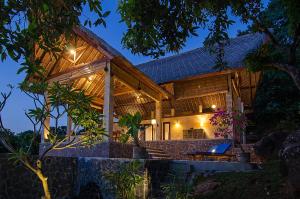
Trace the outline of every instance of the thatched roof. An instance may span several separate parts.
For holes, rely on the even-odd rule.
[[[204,48],[198,48],[193,50],[176,55],[152,61],[137,65],[135,66],[143,72],[158,84],[169,82],[186,78],[198,75],[216,72],[217,70],[213,68],[216,62],[216,57],[214,54],[210,53],[208,49]],[[252,51],[257,49],[265,40],[265,34],[255,33],[253,34],[249,34],[230,39],[229,44],[225,48],[225,61],[230,68],[236,68],[244,66],[243,62],[247,54]]]

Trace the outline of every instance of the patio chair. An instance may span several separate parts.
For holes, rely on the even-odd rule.
[[[223,143],[211,147],[208,151],[195,151],[187,153],[186,154],[194,160],[223,160],[230,161],[232,157],[236,156],[235,155],[227,153],[226,152],[230,149],[231,145],[231,143]]]

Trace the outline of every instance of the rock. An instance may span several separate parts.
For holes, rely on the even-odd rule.
[[[211,180],[207,180],[197,185],[194,189],[194,196],[198,196],[207,194],[207,193],[211,192],[217,188],[220,184],[220,183],[210,179]]]
[[[255,154],[261,157],[266,158],[270,158],[274,155],[277,155],[279,150],[281,149],[282,145],[288,134],[289,133],[285,132],[279,131],[280,132],[275,132],[271,133],[264,137],[256,143],[255,142],[254,148]]]
[[[285,170],[283,173],[287,178],[289,189],[294,197],[296,198],[300,197],[300,131],[296,131],[298,132],[289,135],[284,142],[282,146],[282,148],[279,153],[281,159],[284,165]]]

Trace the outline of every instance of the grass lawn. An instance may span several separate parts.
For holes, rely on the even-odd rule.
[[[262,199],[286,199],[287,197],[285,193],[285,184],[283,179],[279,171],[279,161],[273,161],[263,165],[264,169],[263,170],[244,173],[244,172],[221,173],[205,178],[199,176],[198,183],[204,180],[212,179],[220,184],[216,189],[209,193],[205,195],[199,196],[199,199]]]

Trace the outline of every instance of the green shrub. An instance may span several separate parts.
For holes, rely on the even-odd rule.
[[[115,172],[110,172],[105,174],[105,177],[110,183],[114,192],[115,192],[116,196],[117,199],[134,199],[136,198],[135,194],[136,186],[140,184],[144,179],[143,174],[141,171],[141,162],[140,162],[136,160],[122,165],[121,166],[119,170]]]

